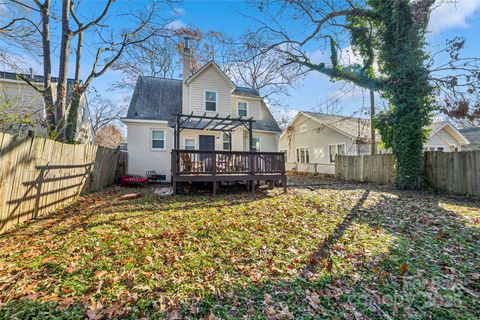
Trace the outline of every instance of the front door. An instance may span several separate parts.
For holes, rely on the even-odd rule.
[[[202,151],[214,151],[215,149],[215,136],[209,135],[200,135],[199,138],[199,150]],[[208,154],[200,153],[200,160],[204,162],[205,166],[205,170],[208,172],[212,171],[213,163],[213,158],[211,154]]]

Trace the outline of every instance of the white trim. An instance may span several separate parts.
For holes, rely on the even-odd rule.
[[[305,124],[300,125],[300,133],[306,133],[308,130],[308,124],[305,123]]]
[[[252,140],[254,139],[258,139],[259,145],[258,149],[256,149],[256,152],[261,152],[262,146],[262,137],[260,136],[252,136]],[[247,139],[247,146],[248,144],[248,137]],[[252,147],[253,145],[253,140],[252,142]]]
[[[452,129],[453,131],[457,136],[458,137],[451,136],[461,145],[470,144],[470,141],[454,126],[451,123],[447,122],[445,123],[434,131],[431,131],[429,137],[430,138],[434,135],[439,132],[444,128],[448,126],[448,127]]]
[[[296,163],[305,164],[309,164],[310,162],[310,146],[303,146],[299,147],[296,147],[295,150],[295,160],[298,162]],[[299,163],[298,161],[297,154],[297,150],[301,150],[299,149],[304,149],[304,159],[299,159],[302,160],[305,162],[300,161]],[[308,162],[306,162],[306,152],[305,152],[308,148]],[[301,157],[300,152],[299,153],[299,157]]]
[[[348,154],[347,153],[346,143],[344,142],[342,143],[337,143],[329,144],[328,147],[328,158],[329,164],[334,164],[335,162],[334,160],[332,163],[330,156],[330,146],[335,146],[335,154],[338,155],[338,147],[339,145],[343,145],[344,147],[344,155]]]
[[[237,94],[231,93],[231,96],[236,98],[247,99],[251,99],[258,100],[262,101],[263,99],[262,97],[258,97],[248,96]]]
[[[259,130],[253,129],[253,132],[267,133],[276,134],[280,134],[280,132],[275,131],[263,130]],[[243,128],[244,130],[248,132],[247,130]]]
[[[227,81],[232,89],[232,90],[235,89],[235,85],[233,83],[223,71],[215,62],[211,61],[210,61],[202,67],[194,74],[188,78],[185,82],[187,84],[189,84],[191,82],[202,73],[211,66],[213,66],[223,77],[225,81]]]
[[[208,112],[218,112],[219,108],[219,98],[218,91],[214,90],[206,89],[204,89],[204,106],[203,111]],[[206,109],[206,94],[207,90],[209,92],[214,92],[216,95],[216,109],[214,111]]]
[[[194,140],[194,150],[198,150],[197,139],[195,137],[185,136],[187,137],[183,137],[183,148],[186,149],[186,141],[187,139]]]
[[[189,84],[188,88],[189,86],[189,112],[192,113],[192,98],[191,87]]]
[[[245,103],[246,105],[246,113],[248,113],[244,116],[247,117],[249,116],[249,102],[244,100],[237,100],[237,116],[240,117],[239,112],[239,103]]]
[[[168,124],[168,121],[164,120],[159,120],[141,119],[135,119],[121,118],[123,119],[119,119],[124,123],[142,123],[159,124]]]
[[[165,129],[155,128],[150,128],[150,142],[149,140],[150,146],[150,151],[165,151],[166,149],[167,134]],[[156,131],[162,131],[164,136],[163,138],[164,144],[163,148],[154,148],[153,145],[153,132]],[[159,139],[155,139],[160,141],[162,141]]]

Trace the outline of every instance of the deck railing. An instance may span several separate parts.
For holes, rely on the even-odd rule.
[[[285,168],[284,153],[278,152],[251,152],[229,151],[211,151],[189,150],[172,150],[171,164],[172,174],[177,175],[241,175],[284,174]]]

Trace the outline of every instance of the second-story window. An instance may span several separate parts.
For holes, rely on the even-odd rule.
[[[205,91],[205,110],[208,111],[217,111],[217,92],[213,91]]]
[[[246,117],[248,114],[248,106],[247,102],[243,102],[239,101],[238,104],[238,116],[241,117]]]

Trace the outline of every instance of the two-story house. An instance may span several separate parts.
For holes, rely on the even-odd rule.
[[[28,131],[33,131],[37,136],[46,137],[48,136],[46,121],[46,110],[43,97],[40,93],[24,81],[20,79],[17,73],[9,72],[0,72],[0,115],[4,114],[22,118],[28,118],[28,125],[24,125],[13,123],[5,123],[0,120],[0,131],[15,134],[24,134]],[[93,143],[94,137],[86,96],[82,94],[78,111],[75,141],[77,143]],[[22,74],[22,76],[29,79],[31,83],[42,90],[44,80],[43,76],[35,75],[31,70],[31,74]],[[72,98],[74,79],[67,79],[67,99],[68,101]],[[56,85],[58,78],[52,76],[52,88],[54,99],[56,99]]]
[[[170,181],[172,173],[184,176],[196,173],[196,182],[200,179],[198,175],[217,176],[228,173],[242,175],[270,167],[271,163],[264,158],[256,160],[254,167],[247,157],[248,152],[265,153],[277,153],[281,130],[259,93],[254,89],[236,86],[214,61],[210,61],[192,75],[190,51],[187,45],[183,53],[183,80],[140,76],[137,81],[126,118],[121,120],[127,125],[128,174],[145,175],[147,171],[154,171]],[[173,150],[185,150],[179,156]],[[215,155],[208,153],[215,150]]]

